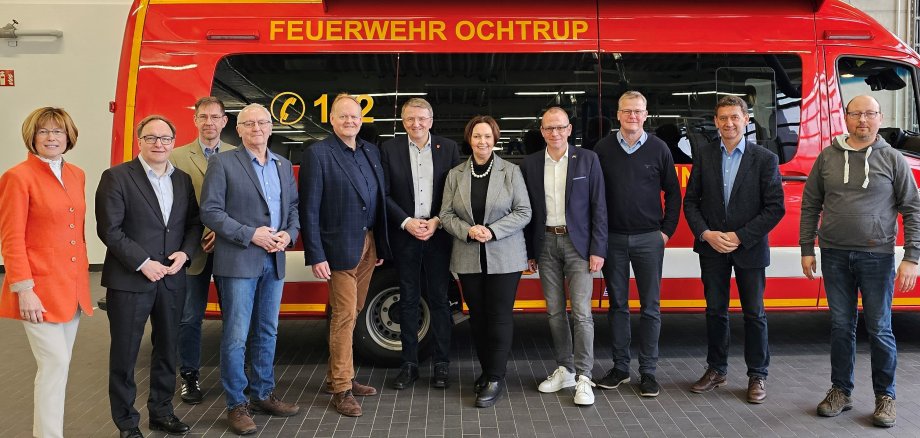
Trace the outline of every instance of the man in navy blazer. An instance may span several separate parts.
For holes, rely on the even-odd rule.
[[[419,304],[424,285],[431,318],[431,325],[434,348],[431,387],[446,388],[448,384],[450,344],[452,321],[448,297],[449,266],[452,241],[448,233],[440,227],[439,211],[448,172],[460,162],[458,145],[453,141],[430,133],[433,122],[433,109],[425,99],[411,98],[402,105],[401,117],[408,136],[391,139],[382,145],[381,152],[386,184],[386,200],[389,234],[400,283],[400,335],[402,346],[402,368],[392,385],[396,389],[404,389],[419,378],[418,338]]]
[[[330,120],[334,134],[306,149],[303,154],[299,183],[301,200],[300,213],[306,264],[311,265],[314,276],[329,282],[329,304],[331,308],[329,348],[330,352],[329,367],[326,378],[326,391],[333,393],[332,403],[340,414],[359,417],[363,412],[353,395],[375,395],[377,389],[354,382],[352,339],[357,315],[363,307],[373,272],[389,255],[384,173],[378,147],[357,137],[362,123],[361,107],[354,96],[340,93],[331,105]]]
[[[223,328],[221,344],[221,380],[225,391],[230,429],[240,435],[254,433],[257,427],[252,417],[252,411],[278,416],[291,416],[300,411],[297,405],[276,398],[273,364],[276,344],[278,320],[285,274],[285,251],[296,239],[299,229],[297,204],[298,198],[291,162],[267,150],[272,128],[271,117],[266,107],[251,103],[238,114],[237,129],[244,147],[211,156],[202,188],[202,220],[216,235],[213,272],[221,297]],[[244,357],[248,347],[250,362],[249,376],[244,370]],[[244,393],[248,383],[249,399]]]
[[[707,392],[726,383],[727,361],[729,342],[729,308],[731,274],[734,270],[745,325],[745,358],[749,378],[747,402],[762,403],[766,396],[765,383],[769,361],[767,322],[763,302],[766,268],[770,262],[768,234],[778,223],[785,213],[783,192],[776,155],[761,146],[745,141],[744,135],[749,119],[747,103],[736,96],[725,96],[717,103],[715,121],[721,136],[721,141],[712,143],[695,154],[684,202],[685,217],[694,236],[694,251],[698,253],[707,307],[706,311],[708,350],[706,373],[689,388],[694,393]]]
[[[109,361],[109,394],[112,418],[122,438],[143,436],[138,428],[139,414],[134,405],[137,391],[134,376],[138,352],[148,318],[151,322],[153,348],[150,361],[150,388],[147,405],[150,429],[175,434],[184,434],[190,428],[175,416],[172,403],[176,375],[178,325],[186,290],[185,271],[191,256],[195,253],[202,231],[196,199],[190,176],[168,162],[175,138],[175,126],[162,116],[154,115],[142,119],[137,128],[139,155],[133,160],[104,171],[96,193],[97,234],[107,247],[101,283],[106,289],[111,341]]]
[[[557,369],[537,388],[542,392],[555,392],[565,387],[576,386],[574,401],[576,405],[592,405],[594,401],[592,377],[594,332],[592,309],[593,274],[602,268],[607,249],[607,215],[604,183],[598,158],[594,152],[569,145],[568,141],[572,128],[566,112],[558,107],[552,107],[543,114],[540,129],[548,147],[540,152],[528,155],[520,166],[527,188],[533,213],[531,222],[524,228],[528,261],[531,271],[540,270],[540,278],[545,298],[557,364]],[[574,346],[566,309],[565,279],[568,280],[572,311],[575,322]]]

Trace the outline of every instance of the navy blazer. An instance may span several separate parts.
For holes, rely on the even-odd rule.
[[[98,236],[107,247],[103,268],[101,283],[103,287],[132,292],[145,292],[153,290],[156,285],[137,269],[148,258],[168,266],[173,263],[166,258],[176,251],[182,251],[189,257],[186,267],[197,250],[203,229],[199,217],[199,212],[194,190],[189,175],[176,167],[170,178],[173,186],[173,201],[169,218],[164,219],[155,193],[140,161],[135,159],[103,171],[96,193],[95,209]],[[160,280],[170,290],[185,289],[185,268],[173,275],[168,275]]]
[[[415,205],[415,191],[410,157],[408,136],[401,136],[384,142],[380,149],[386,184],[386,205],[391,243],[395,247],[401,247],[416,239],[400,227],[405,219],[414,217]],[[431,147],[433,167],[433,186],[430,218],[438,215],[442,202],[445,182],[448,172],[460,162],[458,145],[452,140],[431,134]],[[450,245],[450,236],[442,229],[438,229],[431,239],[441,240],[446,245]]]
[[[742,244],[731,253],[733,261],[741,268],[764,268],[770,264],[768,234],[778,223],[785,213],[784,196],[776,155],[768,150],[751,142],[747,142],[729,200],[728,208],[724,205],[722,167],[722,154],[719,140],[696,151],[684,201],[684,214],[694,236],[694,251],[703,256],[721,255],[699,236],[707,230],[736,233]]]
[[[604,181],[598,157],[593,151],[570,145],[568,149],[568,164],[566,176],[565,201],[565,217],[569,235],[578,253],[586,260],[592,255],[606,258],[608,235],[608,223]],[[526,184],[533,214],[532,219],[525,229],[528,259],[537,259],[541,252],[546,226],[559,224],[546,224],[547,209],[545,204],[544,171],[545,148],[525,157],[520,167]]]
[[[208,162],[208,167],[202,187],[201,213],[204,224],[216,233],[214,256],[213,275],[220,276],[254,278],[262,275],[265,249],[250,242],[257,228],[263,226],[271,226],[270,211],[259,180],[252,166],[252,159],[244,146],[234,150],[212,155]],[[286,231],[290,236],[292,245],[297,239],[299,228],[297,204],[298,196],[291,161],[272,153],[276,157],[281,189],[281,220],[280,231]],[[274,252],[277,280],[285,277],[285,251]]]
[[[358,264],[363,250],[366,228],[365,213],[369,200],[364,198],[363,190],[358,190],[353,176],[360,173],[352,158],[347,156],[336,136],[332,134],[325,139],[310,146],[303,153],[299,177],[301,227],[305,253],[305,265],[312,265],[325,261],[329,263],[330,269],[337,271],[354,269]],[[389,243],[388,239],[384,173],[379,149],[374,145],[360,138],[355,140],[362,145],[378,183],[376,220],[374,230],[377,258],[389,258]]]

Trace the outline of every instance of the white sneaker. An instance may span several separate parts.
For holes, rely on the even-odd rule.
[[[576,385],[574,373],[570,372],[563,366],[559,366],[552,375],[548,376],[546,380],[541,383],[538,387],[538,391],[545,393],[554,393],[564,388],[571,387]]]
[[[592,389],[595,385],[590,378],[582,375],[578,377],[575,387],[575,391],[574,402],[576,405],[585,406],[593,405],[595,401],[595,397]]]

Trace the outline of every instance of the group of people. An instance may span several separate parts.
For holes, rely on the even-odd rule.
[[[333,134],[304,150],[298,183],[290,161],[269,151],[272,117],[260,104],[247,105],[236,117],[241,148],[221,142],[220,134],[228,121],[222,101],[206,96],[194,104],[198,139],[174,151],[175,126],[163,116],[149,115],[136,126],[138,157],[104,171],[96,195],[97,234],[107,247],[103,271],[110,325],[109,396],[113,420],[122,437],[141,438],[134,371],[146,321],[152,325],[148,408],[150,429],[179,435],[190,430],[174,413],[172,400],[178,371],[183,402],[200,404],[201,325],[212,275],[219,297],[223,321],[219,369],[230,431],[242,435],[258,431],[252,413],[294,416],[300,407],[276,396],[273,366],[287,251],[301,233],[305,260],[317,279],[327,280],[331,312],[328,369],[323,389],[341,415],[362,416],[358,397],[377,395],[377,389],[355,380],[351,337],[375,268],[390,258],[399,273],[402,365],[391,386],[397,390],[411,387],[420,377],[418,322],[422,294],[429,305],[434,343],[430,380],[432,388],[449,387],[451,320],[447,291],[451,271],[458,276],[470,314],[472,336],[482,371],[474,383],[476,407],[492,407],[501,396],[513,337],[513,305],[522,270],[539,271],[557,367],[536,389],[546,393],[573,387],[575,405],[594,404],[594,387],[613,389],[631,381],[629,283],[632,270],[639,297],[639,395],[652,398],[661,392],[656,379],[660,325],[660,287],[665,246],[677,227],[681,206],[680,186],[667,144],[644,131],[648,103],[641,93],[629,90],[618,101],[619,130],[600,141],[593,152],[569,144],[572,126],[564,109],[548,107],[539,123],[546,147],[515,166],[492,152],[501,132],[492,116],[474,116],[463,133],[473,155],[462,162],[455,141],[432,134],[434,111],[425,99],[409,98],[400,111],[406,134],[377,146],[360,138],[361,106],[351,94],[337,95],[329,111]],[[894,426],[896,348],[889,321],[892,293],[914,288],[920,251],[920,196],[906,160],[877,134],[883,118],[877,101],[861,95],[846,104],[847,133],[820,154],[804,188],[801,224],[802,270],[809,279],[816,273],[814,242],[817,235],[832,322],[831,345],[832,387],[816,412],[832,417],[851,408],[858,293],[870,335],[876,426]],[[84,172],[61,157],[77,143],[77,128],[65,110],[45,106],[30,113],[22,128],[28,159],[0,176],[0,237],[6,271],[0,295],[0,316],[22,320],[37,363],[33,436],[54,437],[63,435],[64,391],[75,334],[82,313],[91,314],[84,220]],[[683,200],[684,214],[693,234],[706,301],[707,369],[688,389],[701,394],[727,383],[730,278],[734,274],[743,313],[749,403],[764,403],[770,355],[763,298],[770,255],[768,234],[786,213],[777,156],[744,138],[750,115],[743,99],[727,95],[716,103],[714,121],[722,137],[697,153]],[[593,275],[602,271],[609,294],[613,368],[594,381]],[[906,255],[895,269],[894,246],[899,212],[903,218]]]

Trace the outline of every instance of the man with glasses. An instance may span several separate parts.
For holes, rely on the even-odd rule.
[[[297,204],[298,198],[291,162],[271,152],[267,145],[272,131],[271,116],[266,108],[258,104],[250,104],[239,113],[236,129],[242,140],[243,147],[230,152],[211,155],[202,188],[201,216],[205,225],[215,232],[213,273],[221,296],[223,326],[221,346],[221,379],[226,397],[230,430],[239,435],[254,433],[257,428],[251,412],[265,413],[275,416],[291,416],[299,413],[299,406],[281,400],[276,396],[273,363],[275,352],[279,311],[285,274],[285,250],[291,247],[299,231]],[[244,370],[244,357],[248,347],[250,361],[249,376]],[[248,382],[248,398],[243,394]]]
[[[611,330],[614,365],[598,383],[601,388],[612,389],[630,381],[630,354],[631,332],[629,301],[630,265],[634,271],[640,306],[639,333],[639,352],[640,396],[655,397],[661,392],[655,376],[658,359],[660,326],[660,286],[665,245],[676,229],[680,211],[681,196],[672,156],[666,142],[645,132],[643,127],[648,115],[646,98],[638,91],[627,91],[619,98],[617,116],[621,129],[599,141],[595,147],[605,177],[608,212],[608,248],[604,274],[609,296],[608,322]],[[660,202],[664,193],[664,209]]]
[[[530,154],[523,160],[521,167],[533,211],[532,220],[524,229],[529,267],[532,271],[540,270],[540,280],[546,302],[557,367],[537,388],[544,393],[557,392],[563,388],[575,386],[574,404],[586,406],[594,403],[592,375],[594,332],[592,309],[593,274],[603,267],[607,244],[607,215],[603,177],[597,156],[593,151],[575,148],[568,142],[572,129],[567,113],[559,107],[551,107],[542,116],[540,130],[547,146],[541,153]],[[574,324],[574,343],[566,308],[566,281],[567,279]]]
[[[853,408],[850,396],[854,386],[855,349],[858,305],[860,297],[870,343],[872,384],[875,397],[873,424],[879,427],[892,427],[896,421],[895,399],[896,343],[891,327],[891,306],[895,287],[900,292],[912,291],[916,283],[920,253],[920,199],[911,169],[905,158],[878,134],[883,119],[879,104],[872,96],[862,95],[852,99],[846,106],[846,125],[848,133],[837,137],[819,155],[806,181],[802,201],[800,236],[802,271],[807,278],[814,279],[817,267],[814,245],[816,235],[821,249],[821,264],[831,321],[831,389],[817,407],[817,415],[831,417]],[[904,255],[896,270],[894,254],[898,225],[898,213],[902,215],[904,231]]]
[[[728,95],[718,100],[714,122],[722,138],[696,153],[684,200],[684,214],[694,237],[694,251],[698,253],[705,299],[708,349],[706,372],[689,388],[692,393],[704,393],[726,384],[730,330],[729,323],[730,283],[733,270],[744,320],[745,359],[748,377],[747,402],[756,404],[763,403],[767,394],[765,386],[770,358],[769,352],[767,319],[764,309],[765,268],[770,264],[769,232],[776,226],[785,213],[783,188],[778,169],[778,157],[768,150],[743,138],[749,122],[747,103],[738,96]]]
[[[182,435],[190,429],[174,415],[172,400],[175,387],[178,323],[186,290],[185,268],[190,257],[195,251],[202,233],[198,207],[190,177],[168,161],[176,135],[174,125],[163,116],[153,115],[142,119],[137,128],[139,155],[133,160],[104,171],[96,193],[97,234],[107,247],[101,282],[106,289],[107,313],[110,322],[109,395],[112,417],[121,437],[142,438],[138,425],[140,415],[134,407],[137,390],[134,378],[138,353],[148,317],[151,323],[153,348],[150,361],[150,389],[148,399],[149,429]]]
[[[347,94],[339,94],[331,105],[330,120],[334,133],[304,151],[299,182],[301,200],[300,213],[305,253],[305,263],[312,266],[313,276],[328,282],[331,310],[329,344],[330,355],[325,391],[333,394],[332,403],[340,414],[355,417],[362,415],[362,409],[353,395],[365,396],[376,395],[376,389],[356,382],[353,361],[352,340],[357,317],[364,305],[373,271],[389,254],[384,174],[379,149],[374,145],[358,137],[362,122],[361,107],[355,97]]]
[[[433,368],[430,384],[435,388],[448,387],[449,360],[452,320],[448,297],[449,266],[452,239],[440,226],[439,213],[447,172],[460,162],[458,146],[454,141],[431,134],[433,111],[431,105],[422,98],[411,98],[403,104],[401,112],[403,125],[407,134],[388,141],[381,146],[381,153],[386,185],[389,234],[400,284],[400,335],[402,346],[402,367],[392,385],[395,390],[409,387],[419,376],[418,340],[420,299],[424,287],[431,319],[431,331],[434,343]]]
[[[185,300],[181,319],[179,323],[179,372],[181,379],[181,399],[188,404],[202,403],[203,397],[200,387],[199,374],[201,347],[201,329],[208,297],[213,265],[213,252],[216,235],[212,230],[205,228],[200,244],[192,256],[186,276],[187,283]],[[200,202],[202,185],[210,156],[223,151],[230,151],[236,149],[233,145],[221,143],[220,135],[227,122],[224,105],[217,97],[201,97],[195,104],[194,122],[198,132],[198,137],[190,143],[174,150],[169,159],[175,167],[190,175],[198,202]]]

